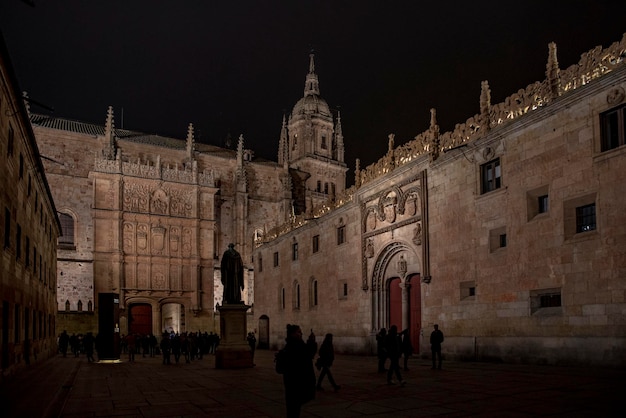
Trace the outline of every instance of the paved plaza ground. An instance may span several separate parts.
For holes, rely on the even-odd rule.
[[[342,388],[336,393],[326,382],[326,390],[317,394],[317,398],[303,407],[302,417],[572,417],[623,417],[626,392],[626,369],[589,368],[462,362],[444,362],[443,370],[431,370],[428,360],[411,358],[408,371],[402,373],[407,382],[405,387],[387,385],[385,375],[377,373],[377,359],[372,357],[338,355],[331,371]],[[282,377],[274,372],[273,351],[257,350],[254,369],[220,370],[214,368],[214,357],[210,355],[190,363],[163,365],[161,359],[138,356],[133,364],[124,360],[118,364],[88,363],[85,357],[57,357],[21,370],[17,376],[6,378],[0,384],[3,417],[65,417],[285,417]]]

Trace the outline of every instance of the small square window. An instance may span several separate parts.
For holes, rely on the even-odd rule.
[[[532,290],[530,293],[530,308],[531,314],[534,314],[544,316],[561,315],[562,311],[561,288],[552,288],[550,289],[544,289]]]
[[[596,193],[577,197],[563,202],[564,218],[564,233],[565,239],[570,239],[581,234],[586,237],[588,233],[597,230],[596,203]]]
[[[338,297],[341,301],[348,298],[348,285],[347,281],[342,281],[338,282]]]

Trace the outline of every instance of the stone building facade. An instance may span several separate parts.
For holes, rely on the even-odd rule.
[[[300,107],[283,121],[279,150],[279,163],[254,157],[253,151],[244,148],[244,138],[240,136],[235,150],[195,142],[193,124],[188,126],[186,139],[174,139],[116,128],[113,109],[109,108],[104,125],[97,125],[40,115],[31,118],[44,163],[63,228],[58,251],[58,298],[59,324],[77,334],[99,329],[104,314],[98,298],[109,294],[115,302],[115,327],[121,333],[158,334],[164,330],[183,331],[219,331],[216,305],[221,303],[222,290],[219,261],[230,242],[242,255],[246,269],[243,301],[254,305],[254,275],[252,254],[255,244],[266,231],[286,222],[313,205],[345,189],[345,167],[340,120],[336,126],[327,104],[319,95],[319,86],[312,55]],[[287,145],[290,137],[299,139],[299,145]]]
[[[56,336],[56,248],[60,227],[54,203],[46,179],[32,128],[28,118],[28,109],[19,87],[3,40],[0,36],[0,237],[2,244],[0,252],[0,294],[2,301],[0,316],[0,372],[2,376],[8,375],[29,364],[44,360],[57,353]]]
[[[488,82],[482,82],[478,113],[448,132],[441,133],[433,109],[429,128],[399,147],[390,134],[387,154],[363,170],[357,160],[356,184],[334,199],[268,233],[255,251],[255,312],[262,344],[275,348],[283,344],[285,323],[296,323],[321,335],[333,333],[336,350],[353,353],[375,353],[375,332],[392,324],[409,331],[417,352],[429,356],[429,335],[436,323],[445,334],[444,355],[449,358],[561,364],[625,365],[626,353],[626,199],[623,181],[626,170],[626,37],[607,48],[598,47],[582,55],[580,62],[560,70],[554,43],[549,45],[545,80],[530,85],[493,105]]]

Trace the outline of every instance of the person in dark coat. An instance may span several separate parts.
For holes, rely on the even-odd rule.
[[[283,376],[287,414],[287,418],[298,418],[300,415],[301,406],[315,398],[316,386],[316,379],[313,364],[313,358],[317,351],[317,345],[314,334],[312,330],[305,344],[304,339],[303,341],[301,328],[297,325],[292,325],[288,324],[286,343],[284,350],[285,354],[285,372]]]
[[[165,332],[162,334],[162,338],[160,344],[160,348],[163,358],[163,364],[167,364],[167,365],[171,364],[171,342],[170,335]]]
[[[438,324],[434,324],[434,329],[430,335],[430,339],[432,359],[432,369],[436,368],[441,369],[442,367],[441,344],[444,340],[444,334],[439,329]],[[438,360],[438,363],[436,363],[436,356]]]
[[[93,356],[95,339],[92,333],[93,332],[87,332],[83,340],[83,344],[85,352],[88,362],[94,362],[95,360]]]
[[[385,346],[385,342],[387,333],[386,328],[381,328],[379,332],[378,332],[376,336],[377,346],[378,368],[378,373],[382,373],[388,370],[385,367],[385,363],[388,357],[386,351]]]
[[[396,384],[396,382],[392,380],[394,372],[398,381],[403,386],[406,382],[402,378],[399,365],[399,359],[402,353],[401,348],[401,341],[398,334],[396,325],[392,325],[390,328],[385,341],[385,347],[390,360],[389,368],[387,374],[387,381],[389,385]]]
[[[332,341],[333,337],[332,333],[327,333],[319,351],[319,357],[315,365],[321,370],[317,383],[317,390],[323,390],[321,383],[326,375],[329,381],[333,387],[335,391],[339,390],[340,386],[336,384],[332,375],[330,368],[334,361],[334,349]]]
[[[66,330],[64,330],[59,337],[59,351],[62,353],[63,357],[66,357],[68,347],[69,343],[69,337]]]
[[[408,360],[411,356],[413,352],[413,347],[410,338],[409,331],[410,330],[406,329],[401,332],[402,340],[401,344],[404,363],[404,370],[408,372]]]

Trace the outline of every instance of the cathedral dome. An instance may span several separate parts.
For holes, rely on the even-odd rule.
[[[297,102],[294,107],[291,114],[293,119],[297,119],[299,116],[303,115],[318,116],[324,118],[333,118],[327,103],[323,98],[316,94],[308,94]]]

